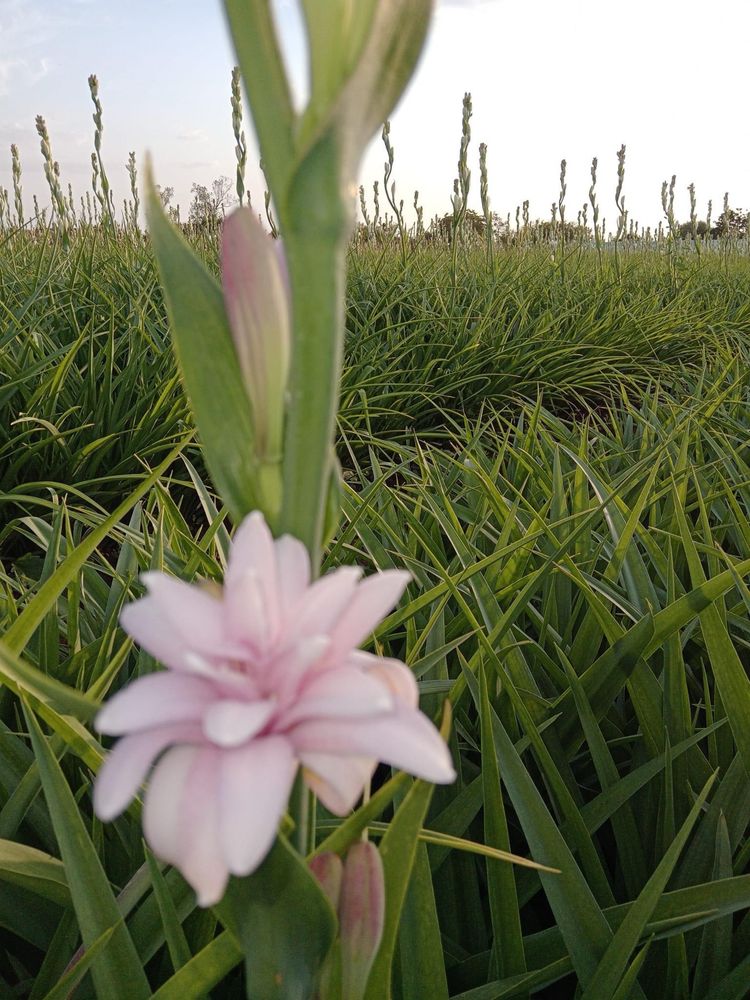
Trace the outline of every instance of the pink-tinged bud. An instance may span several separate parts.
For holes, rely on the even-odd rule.
[[[343,863],[338,854],[327,852],[313,857],[309,863],[309,868],[336,912],[338,910],[344,867]]]
[[[384,876],[381,858],[377,848],[370,842],[358,842],[350,848],[345,861],[339,908],[341,951],[342,995],[349,1000],[361,1000],[365,993],[369,974],[382,937],[384,922],[385,894]]]
[[[256,457],[272,464],[281,458],[283,439],[284,405],[289,366],[291,337],[288,283],[277,248],[248,207],[240,207],[226,218],[222,231],[221,264],[225,304],[237,355],[252,408]]]

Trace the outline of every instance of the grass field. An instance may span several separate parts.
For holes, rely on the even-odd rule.
[[[406,565],[415,578],[401,604],[374,636],[373,649],[407,661],[420,682],[423,710],[436,716],[446,696],[454,708],[451,744],[460,779],[434,791],[401,922],[393,997],[476,1000],[522,997],[675,1000],[744,1000],[750,981],[750,616],[750,256],[741,240],[698,255],[673,242],[598,253],[586,244],[495,247],[423,244],[403,254],[398,239],[354,244],[348,262],[347,341],[337,446],[344,473],[343,521],[325,556],[327,567],[355,561],[369,569]],[[4,233],[0,247],[0,632],[0,996],[40,997],[93,996],[80,933],[100,932],[98,957],[122,955],[128,936],[157,997],[237,996],[240,954],[211,911],[198,911],[182,877],[144,855],[137,804],[106,828],[93,817],[90,786],[103,754],[80,705],[63,701],[56,680],[98,699],[156,665],[117,628],[122,602],[141,592],[138,572],[159,567],[185,579],[221,577],[231,527],[210,485],[177,374],[153,256],[141,234],[84,226],[66,250],[54,229]],[[380,769],[372,812],[374,837],[382,835],[405,788]],[[209,266],[217,268],[216,235],[193,236]],[[504,850],[552,867],[551,873],[505,863]],[[318,808],[317,843],[336,836],[334,820]]]

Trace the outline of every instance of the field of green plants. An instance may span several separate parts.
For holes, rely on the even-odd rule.
[[[367,825],[391,871],[411,870],[398,925],[375,960],[392,969],[393,1000],[566,1000],[744,1000],[750,991],[750,239],[726,204],[721,228],[677,227],[668,186],[662,191],[667,230],[628,230],[622,195],[624,149],[620,151],[617,233],[608,240],[592,195],[595,228],[565,223],[565,164],[558,212],[550,222],[494,224],[483,189],[483,217],[454,201],[454,216],[406,229],[394,193],[385,218],[365,216],[349,248],[346,292],[346,347],[336,445],[343,472],[342,520],[325,553],[324,569],[355,563],[373,571],[405,566],[413,576],[403,600],[372,636],[368,649],[407,662],[418,681],[422,707],[447,733],[459,780],[436,789],[380,766],[364,809],[342,823],[317,805],[310,854],[341,850]],[[140,800],[106,826],[92,812],[92,783],[109,745],[92,730],[92,706],[157,666],[117,625],[123,604],[144,592],[138,574],[157,568],[186,581],[223,579],[233,524],[210,479],[174,358],[166,310],[150,240],[139,228],[137,200],[117,223],[100,154],[94,161],[94,214],[63,194],[40,119],[54,215],[15,225],[7,190],[0,205],[0,998],[241,996],[243,953],[220,909],[200,909],[180,873],[155,859],[142,840]],[[210,270],[219,273],[219,224],[182,227]],[[414,856],[402,857],[396,829],[415,803],[425,811]],[[264,899],[269,925],[283,925],[282,900]],[[22,220],[18,160],[13,154],[17,217]],[[394,161],[386,128],[386,193]]]
[[[446,696],[453,708],[451,746],[460,772],[456,785],[436,789],[425,821],[398,937],[394,996],[404,998],[560,997],[743,1000],[750,981],[750,686],[747,680],[750,596],[750,262],[740,246],[702,255],[642,249],[600,259],[593,248],[573,247],[563,274],[546,247],[466,247],[454,257],[450,246],[427,244],[408,251],[385,239],[353,245],[349,260],[346,357],[337,446],[344,471],[344,519],[326,554],[326,565],[407,566],[414,576],[406,597],[373,638],[373,649],[405,659],[419,680],[424,710],[435,714]],[[210,486],[172,356],[160,289],[149,244],[138,234],[91,227],[75,233],[67,250],[55,230],[6,233],[0,248],[0,675],[3,681],[0,729],[0,996],[48,997],[93,995],[79,950],[82,932],[97,934],[99,951],[127,934],[156,996],[232,996],[240,954],[211,911],[197,910],[183,879],[144,854],[137,805],[106,829],[91,814],[91,785],[104,751],[61,681],[97,699],[155,665],[117,627],[118,612],[145,568],[163,568],[184,579],[221,577],[230,526]],[[375,838],[384,834],[405,785],[380,771],[369,814]],[[532,859],[555,872],[507,864],[504,850]],[[318,812],[317,846],[336,834],[323,809]],[[209,266],[216,267],[216,238],[196,237]]]

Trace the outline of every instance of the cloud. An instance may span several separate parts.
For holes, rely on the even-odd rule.
[[[51,61],[40,49],[49,44],[54,35],[54,18],[29,0],[3,0],[0,10],[0,95],[7,96],[14,85],[24,87],[32,86],[47,75],[50,71]]]
[[[208,136],[204,129],[196,128],[191,128],[180,131],[177,135],[177,138],[182,141],[199,142],[203,142],[207,140]]]

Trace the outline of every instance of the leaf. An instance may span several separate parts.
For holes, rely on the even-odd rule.
[[[89,970],[94,962],[106,948],[116,928],[109,928],[89,947],[85,949],[81,956],[58,982],[46,995],[44,1000],[67,1000]]]
[[[523,948],[521,922],[514,872],[508,864],[487,859],[487,884],[493,935],[494,972],[502,978],[527,972]],[[483,669],[480,678],[480,705],[483,803],[485,842],[490,846],[510,852],[510,841],[492,727],[492,721],[486,674]]]
[[[425,781],[415,780],[397,810],[380,844],[384,872],[386,909],[383,937],[370,974],[365,1000],[380,1000],[384,997],[390,997],[392,970],[400,918],[406,896],[417,851],[417,836],[425,817],[434,786]]]
[[[7,840],[0,840],[0,880],[21,885],[46,899],[63,907],[70,905],[71,899],[63,864],[57,859],[30,846]]]
[[[417,850],[408,889],[401,916],[398,938],[401,991],[405,997],[429,996],[433,1000],[448,1000],[448,988],[438,915],[426,847],[424,843],[419,843]]]
[[[157,904],[172,965],[175,971],[188,963],[192,956],[171,895],[157,860],[144,842],[144,851]]]
[[[215,938],[153,994],[153,1000],[203,1000],[207,995],[209,990],[220,983],[234,967],[242,961],[243,954],[234,936],[228,931],[224,931]]]
[[[0,681],[16,695],[25,694],[31,695],[55,711],[86,721],[94,716],[98,708],[98,704],[73,688],[55,679],[29,664],[14,654],[5,642],[0,641]]]
[[[233,344],[219,284],[165,216],[149,171],[147,177],[147,218],[164,290],[175,352],[213,480],[236,522],[259,507],[256,464],[253,449],[252,414]]]
[[[336,919],[330,904],[306,864],[280,835],[260,869],[245,878],[232,878],[222,901],[215,909],[222,922],[240,944],[245,960],[247,1000],[263,997],[268,1000],[309,1000],[321,966],[332,945],[336,930]]]
[[[581,1000],[613,1000],[620,982],[626,972],[628,960],[642,936],[645,927],[654,911],[701,810],[710,789],[715,779],[715,774],[708,781],[697,798],[686,820],[636,900],[629,909],[627,914],[611,941],[593,976],[587,984]]]
[[[33,714],[25,707],[25,714],[34,752],[38,763],[41,780],[61,854],[72,899],[85,947],[92,947],[106,931],[112,930],[112,937],[108,945],[92,964],[92,974],[98,995],[116,1000],[146,1000],[152,993],[131,938],[123,921],[104,869],[84,825],[77,805],[58,763],[52,754]]]
[[[8,629],[3,638],[4,645],[14,654],[19,654],[64,590],[75,578],[90,556],[138,501],[150,490],[172,463],[189,441],[189,436],[172,450],[162,463],[149,475],[140,484],[103,522],[89,532],[85,539],[68,555],[56,570],[45,582]]]

